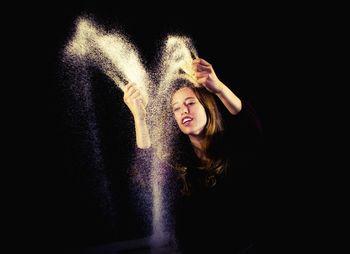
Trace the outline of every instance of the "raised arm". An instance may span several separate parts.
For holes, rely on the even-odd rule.
[[[145,149],[150,148],[151,144],[149,132],[146,120],[146,112],[145,108],[147,104],[146,98],[138,88],[133,83],[129,83],[123,88],[124,94],[124,101],[130,110],[133,116],[135,125],[136,139],[137,147],[141,149]]]
[[[212,65],[203,59],[198,58],[198,59],[193,60],[193,66],[196,76],[198,83],[202,85],[209,91],[217,95],[222,102],[230,113],[236,115],[241,111],[242,107],[242,103],[240,99],[223,83],[218,79],[213,69]]]

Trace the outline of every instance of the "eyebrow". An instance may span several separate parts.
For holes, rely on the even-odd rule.
[[[186,97],[184,101],[188,100],[189,99],[195,99],[195,97],[191,96],[190,97]],[[176,104],[178,104],[178,102],[175,102],[171,105],[174,106]]]

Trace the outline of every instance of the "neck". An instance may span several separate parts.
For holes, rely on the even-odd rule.
[[[208,158],[207,157],[204,151],[204,143],[205,139],[204,135],[189,135],[189,138],[194,149],[195,153],[200,160],[204,161]]]

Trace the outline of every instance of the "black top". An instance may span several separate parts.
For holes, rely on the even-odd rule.
[[[257,193],[257,176],[261,139],[261,127],[254,111],[248,103],[244,102],[240,113],[233,115],[223,112],[225,130],[223,138],[223,151],[228,161],[226,172],[217,177],[216,184],[212,187],[205,187],[195,184],[196,180],[202,178],[203,170],[199,170],[194,166],[188,168],[189,179],[193,179],[192,185],[194,186],[192,193],[188,196],[181,195],[178,190],[173,208],[176,240],[181,253],[255,253],[256,227],[256,218],[258,210],[256,197]],[[197,158],[193,152],[188,155],[193,161],[192,165],[196,165]]]

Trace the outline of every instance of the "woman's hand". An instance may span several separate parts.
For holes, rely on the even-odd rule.
[[[146,112],[147,98],[145,94],[140,91],[134,83],[129,83],[123,88],[124,94],[124,101],[132,113],[134,118],[136,137],[137,148],[144,149],[151,147],[151,142],[148,128],[146,118]]]
[[[224,84],[218,79],[212,67],[209,63],[202,59],[198,58],[198,59],[193,60],[193,66],[198,83],[202,85],[209,91],[217,95],[222,102],[229,111],[230,113],[235,115],[239,113],[242,107],[242,103],[240,99]]]
[[[203,59],[199,58],[193,60],[193,70],[194,68],[196,78],[198,83],[202,85],[209,91],[215,94],[219,94],[222,92],[223,88],[223,84],[217,77],[211,65],[206,61]]]
[[[137,87],[134,83],[129,83],[123,88],[124,94],[124,98],[123,96],[124,101],[132,113],[135,120],[145,120],[146,116],[146,112],[145,108],[147,104],[147,101],[145,97],[142,93]]]

